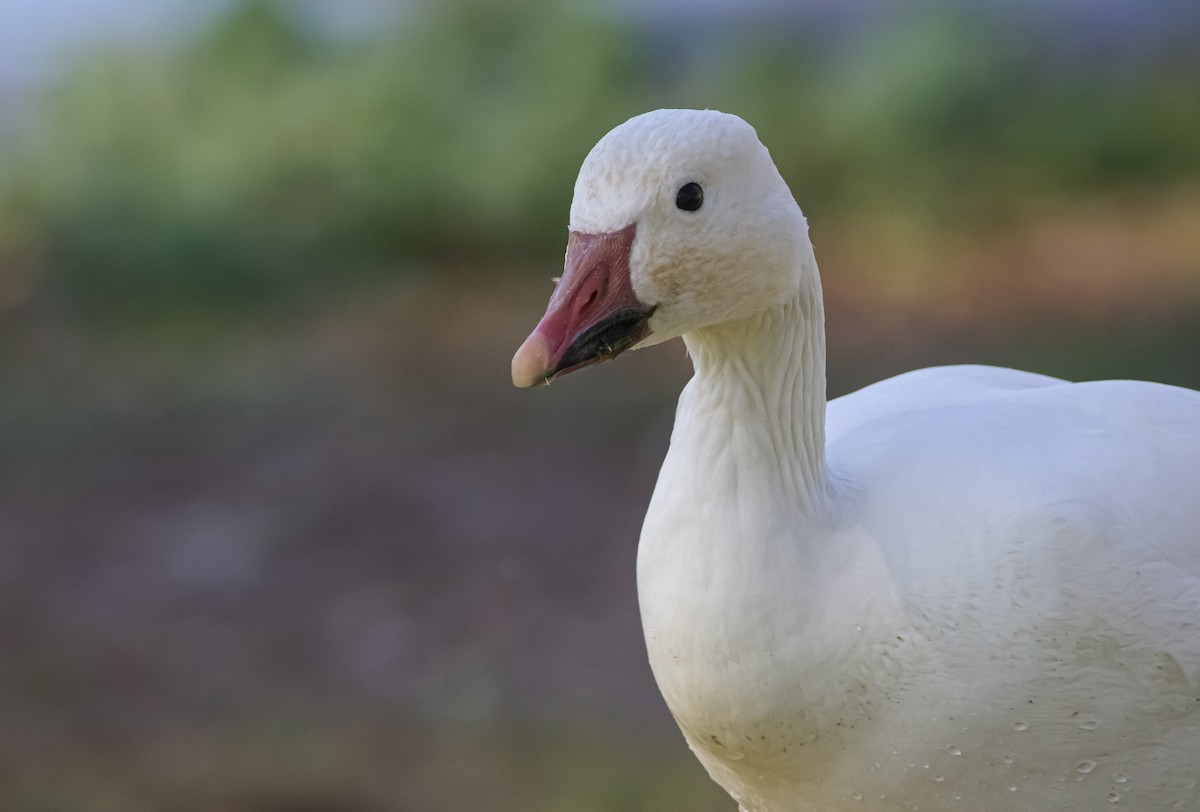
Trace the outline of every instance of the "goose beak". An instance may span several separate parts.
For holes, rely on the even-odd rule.
[[[610,359],[636,344],[650,333],[648,321],[655,307],[644,305],[634,293],[630,276],[630,254],[636,230],[636,223],[617,231],[600,233],[570,232],[564,271],[549,302],[546,313],[533,332],[517,351],[512,361],[512,377],[514,385],[521,388],[549,382],[559,375]]]

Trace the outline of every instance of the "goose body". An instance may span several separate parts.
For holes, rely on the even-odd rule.
[[[1125,808],[1148,812],[1200,808],[1200,392],[1131,380],[1075,383],[1013,370],[975,366],[920,369],[826,403],[821,288],[805,221],[752,129],[735,117],[711,111],[659,111],[632,119],[605,137],[586,159],[575,189],[566,270],[543,321],[514,357],[514,381],[522,386],[680,334],[697,370],[680,398],[671,444],[646,516],[638,551],[638,592],[650,663],[662,694],[695,755],[746,812],[949,810],[1033,812]]]

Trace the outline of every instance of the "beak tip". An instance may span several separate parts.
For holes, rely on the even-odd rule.
[[[519,388],[528,388],[544,382],[550,373],[549,363],[550,349],[549,344],[545,337],[534,331],[526,340],[517,351],[512,360],[511,372],[513,384]]]

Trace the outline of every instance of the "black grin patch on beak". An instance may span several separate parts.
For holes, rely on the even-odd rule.
[[[613,358],[645,338],[650,333],[648,322],[657,306],[643,309],[629,309],[617,312],[601,320],[587,329],[569,346],[553,372],[547,378],[547,382],[560,375]]]

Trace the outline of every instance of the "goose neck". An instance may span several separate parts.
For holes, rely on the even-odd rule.
[[[829,486],[825,460],[825,406],[826,402],[824,321],[819,289],[799,292],[792,300],[744,320],[710,327],[683,336],[695,368],[689,410],[707,429],[708,441],[722,444],[725,455],[735,455],[739,466],[750,465],[763,472],[803,506],[816,511]]]

